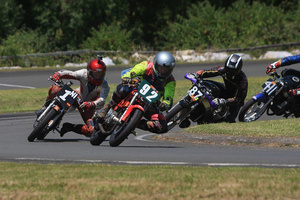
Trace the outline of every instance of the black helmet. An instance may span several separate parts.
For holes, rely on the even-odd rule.
[[[241,56],[240,56],[236,54],[233,54],[231,55],[226,59],[224,69],[225,67],[225,70],[228,76],[235,76],[241,71],[243,64],[243,62]]]
[[[160,51],[155,57],[153,62],[154,66],[154,72],[159,79],[162,80],[166,79],[171,75],[173,70],[175,66],[175,59],[171,53],[164,51]]]

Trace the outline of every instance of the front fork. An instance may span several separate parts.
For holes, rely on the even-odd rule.
[[[55,105],[56,101],[57,100],[53,100],[47,107],[43,113],[36,119],[36,123],[35,124],[39,123],[45,116],[48,112],[49,113],[51,109],[53,109],[60,113],[53,118],[48,124],[46,128],[47,129],[49,130],[53,125],[54,124],[63,117],[61,117],[64,113],[64,109],[62,109],[57,105]]]

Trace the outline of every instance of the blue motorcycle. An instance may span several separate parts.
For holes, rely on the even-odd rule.
[[[250,122],[254,121],[258,119],[265,113],[270,116],[273,115],[282,116],[288,118],[289,116],[296,117],[296,118],[300,116],[300,98],[292,95],[287,92],[298,87],[300,83],[300,77],[292,75],[288,75],[282,77],[275,71],[270,75],[274,77],[269,79],[262,85],[262,91],[251,98],[241,109],[239,115],[239,122]]]

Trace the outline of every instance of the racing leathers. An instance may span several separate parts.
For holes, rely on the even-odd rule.
[[[213,82],[219,86],[220,86],[222,94],[221,98],[225,98],[225,105],[229,107],[229,109],[228,113],[223,121],[232,123],[236,121],[235,120],[241,107],[244,105],[244,101],[247,95],[248,87],[248,82],[246,74],[242,71],[241,71],[235,76],[229,77],[231,76],[226,76],[226,73],[224,67],[218,66],[208,70],[200,70],[195,73],[198,75],[198,78],[206,78],[211,77],[222,76],[224,83],[224,84],[214,81]]]
[[[61,133],[62,137],[65,132],[72,131],[90,137],[94,129],[92,122],[92,118],[95,112],[101,108],[102,108],[108,95],[110,88],[106,80],[104,79],[101,85],[97,86],[88,81],[87,69],[76,70],[78,71],[63,70],[59,71],[54,74],[60,78],[58,79],[71,79],[80,81],[80,86],[75,91],[79,94],[81,99],[84,103],[81,105],[74,104],[76,105],[68,111],[75,110],[75,106],[79,111],[83,120],[85,123],[85,125],[77,124],[79,125],[73,125],[69,123],[64,123]],[[61,88],[55,85],[52,85],[49,90],[49,93],[47,99],[50,100],[54,98]],[[66,124],[70,125],[69,126],[68,130],[63,130]]]
[[[267,70],[266,72],[267,74],[271,73],[274,69],[281,67],[290,65],[298,63],[300,63],[300,55],[296,55],[294,56],[290,56],[280,59],[277,61],[267,66]],[[281,72],[282,77],[283,76],[292,75],[300,76],[300,72],[299,70],[291,69],[286,69]],[[298,89],[294,89],[289,91],[292,95],[296,96],[300,96],[300,87],[296,88]]]
[[[175,79],[172,74],[167,78],[161,81],[155,74],[153,70],[153,62],[143,61],[132,68],[122,75],[122,80],[126,79],[126,78],[130,79],[136,77],[147,80],[151,84],[161,93],[162,98],[161,102],[169,108],[172,106],[173,96],[174,96],[176,83]],[[138,125],[138,128],[152,132],[157,133],[163,133],[167,132],[167,122],[164,116],[161,112],[158,106],[159,102],[151,104],[144,116],[147,119],[142,119]],[[102,109],[105,114],[110,107],[117,104],[131,92],[130,88],[126,86],[121,83],[116,88],[113,94],[109,103]]]

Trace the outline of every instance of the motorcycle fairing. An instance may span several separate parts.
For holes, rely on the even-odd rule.
[[[59,98],[61,102],[61,103],[65,109],[69,108],[73,103],[79,95],[79,94],[70,87],[68,85],[64,85],[62,89],[57,93],[57,97],[59,97]]]
[[[128,117],[133,110],[134,109],[138,109],[142,111],[144,113],[145,111],[143,107],[139,105],[130,105],[125,112],[122,117],[121,120],[122,121],[124,122]]]
[[[281,78],[281,79],[289,88],[290,89],[294,89],[299,87],[300,83],[300,77],[292,75],[288,75]]]

